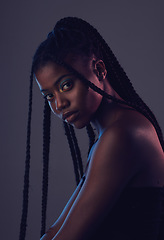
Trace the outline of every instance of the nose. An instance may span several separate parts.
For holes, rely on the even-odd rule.
[[[60,93],[58,94],[56,94],[55,99],[55,106],[57,111],[60,111],[64,109],[69,106],[69,103],[68,99],[66,99],[63,95],[62,97]]]

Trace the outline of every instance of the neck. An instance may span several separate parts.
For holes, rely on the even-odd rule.
[[[107,99],[104,97],[103,96],[102,101],[98,109],[94,115],[91,122],[93,124],[97,131],[100,137],[105,130],[115,122],[117,121],[120,115],[120,110],[125,107],[121,104],[121,105],[111,100]],[[112,87],[111,87],[107,78],[105,78],[104,81],[104,88],[103,90],[110,95],[118,99],[123,100]]]
[[[105,130],[105,129],[111,125],[117,120],[118,116],[118,111],[117,111],[119,107],[117,103],[111,101],[104,98],[103,99],[98,109],[94,115],[92,121],[91,121],[94,126],[96,129],[100,137]]]

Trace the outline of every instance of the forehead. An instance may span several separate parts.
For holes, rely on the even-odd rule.
[[[38,78],[42,76],[44,77],[55,76],[53,75],[57,76],[61,73],[64,73],[62,72],[66,73],[69,71],[64,68],[64,67],[57,64],[53,62],[49,62],[47,63],[43,66],[38,69],[35,73],[36,78]]]
[[[72,66],[73,66],[73,65],[77,67],[81,66],[85,66],[85,68],[88,64],[90,60],[91,59],[92,59],[91,55],[90,57],[83,54],[81,54],[69,53],[64,59],[64,61]]]
[[[64,60],[66,63],[72,67],[77,71],[86,77],[89,77],[90,72],[91,74],[92,68],[92,61],[96,58],[93,56],[89,56],[91,57],[84,55],[72,54],[68,54],[66,58]]]
[[[57,81],[61,76],[66,74],[70,74],[70,73],[67,69],[60,65],[53,62],[49,62],[37,70],[34,76],[38,84],[43,87],[49,83],[51,84],[53,80],[53,82]],[[86,77],[90,77],[89,76],[92,72],[92,60],[94,59],[86,56],[77,55],[73,54],[69,54],[66,58],[65,56],[64,62],[71,66],[72,67],[77,71]]]
[[[47,85],[49,82],[51,85],[52,80],[53,82],[56,81],[59,77],[60,79],[61,75],[67,74],[69,73],[68,70],[67,70],[63,67],[57,64],[52,62],[48,62],[47,64],[37,70],[34,75],[37,82],[39,84],[42,86]]]

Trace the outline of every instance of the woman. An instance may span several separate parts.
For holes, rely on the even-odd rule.
[[[34,55],[31,79],[31,90],[33,75],[36,80],[41,92],[48,103],[53,113],[65,122],[66,131],[72,129],[71,125],[78,129],[85,127],[90,130],[90,122],[98,132],[98,138],[89,152],[86,170],[71,198],[59,218],[43,236],[41,240],[80,240],[103,239],[116,240],[120,239],[131,240],[139,239],[150,240],[162,239],[164,175],[164,145],[161,130],[153,114],[135,91],[131,83],[107,44],[94,27],[81,19],[69,17],[60,20],[44,42],[39,47]],[[45,116],[49,111],[46,104]]]

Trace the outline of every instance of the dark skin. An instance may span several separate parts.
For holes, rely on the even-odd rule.
[[[37,71],[35,75],[38,84],[44,95],[48,98],[51,109],[55,114],[61,118],[68,112],[73,114],[65,120],[77,128],[81,128],[85,126],[91,121],[97,130],[99,135],[99,139],[93,147],[89,156],[88,162],[88,166],[85,173],[86,179],[83,185],[79,184],[62,213],[58,219],[41,239],[44,240],[76,240],[91,239],[91,236],[95,229],[109,213],[126,186],[133,187],[164,186],[164,155],[155,130],[151,123],[141,114],[133,109],[124,105],[117,104],[105,99],[101,95],[86,87],[79,79],[67,75],[71,74],[66,69],[53,63],[47,63],[47,65]],[[75,62],[68,58],[66,60],[78,71],[97,86],[111,95],[121,100],[120,96],[112,89],[106,76],[107,72],[103,61],[97,60],[92,56],[92,58],[78,57]]]

